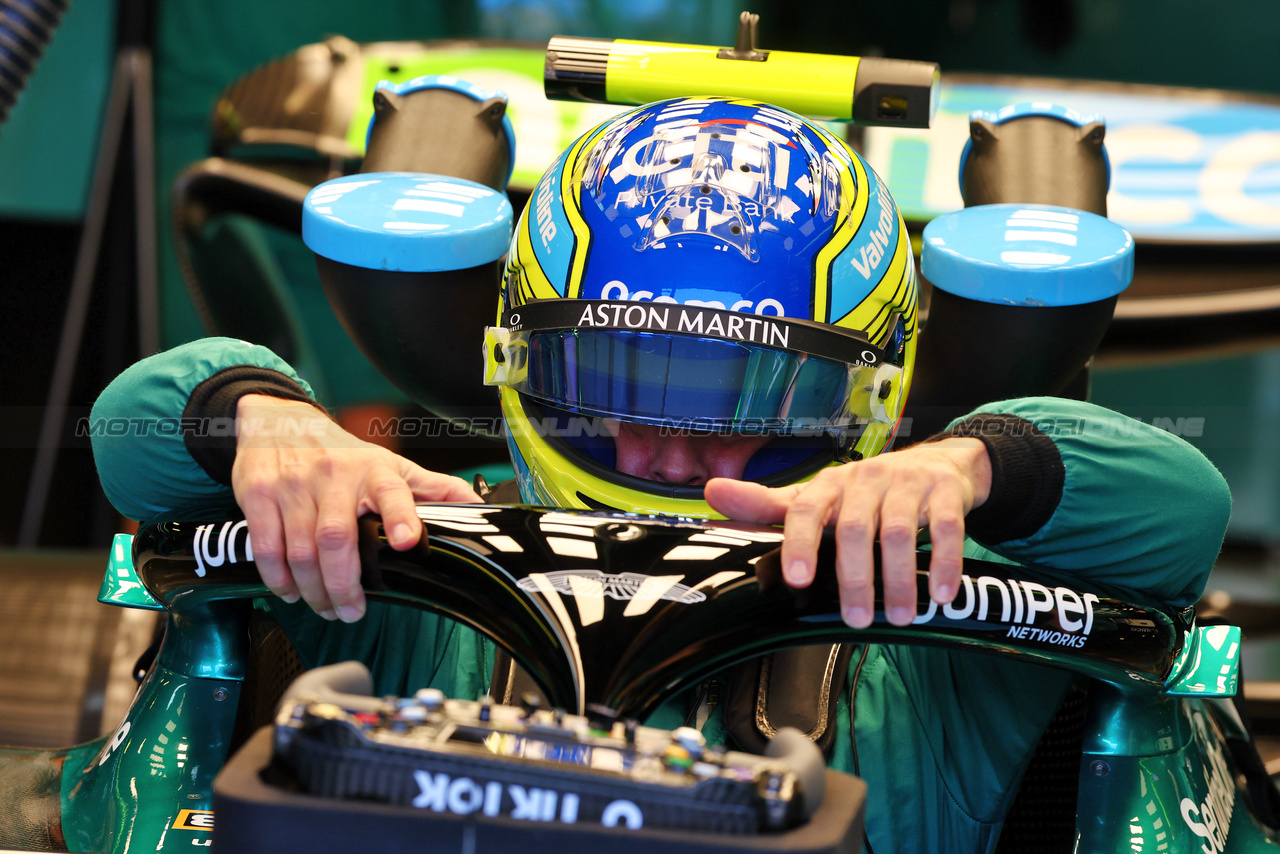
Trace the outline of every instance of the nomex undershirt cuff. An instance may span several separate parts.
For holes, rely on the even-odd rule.
[[[1042,528],[1055,512],[1061,499],[1065,482],[1065,467],[1053,439],[1029,421],[1017,416],[1002,414],[977,414],[958,422],[937,438],[950,436],[979,438],[986,447],[992,470],[991,490],[986,502],[968,514],[965,523],[966,531],[973,539],[988,545],[1029,537]]]
[[[239,398],[249,394],[259,394],[309,403],[321,412],[326,411],[309,397],[301,386],[287,375],[271,369],[253,366],[236,366],[219,371],[201,382],[191,393],[183,413],[183,424],[234,423]],[[190,455],[214,481],[229,487],[236,450],[236,436],[234,431],[210,431],[184,428],[184,443]]]

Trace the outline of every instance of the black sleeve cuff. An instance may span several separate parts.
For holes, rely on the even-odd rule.
[[[254,366],[238,366],[221,370],[197,385],[190,395],[183,413],[184,443],[190,455],[214,481],[229,487],[236,449],[236,435],[234,427],[238,400],[246,394],[259,394],[310,403],[323,413],[323,408],[310,399],[302,387],[288,376],[275,370]]]
[[[1031,536],[1047,523],[1059,505],[1065,482],[1065,468],[1055,443],[1030,421],[1013,415],[993,414],[978,414],[961,421],[939,436],[971,437],[980,439],[986,447],[992,470],[992,482],[989,496],[985,503],[968,514],[965,524],[967,534],[979,542],[990,545]]]

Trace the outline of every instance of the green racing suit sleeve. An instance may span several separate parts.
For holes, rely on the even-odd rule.
[[[123,372],[99,395],[91,414],[91,434],[95,461],[106,496],[123,516],[141,521],[183,514],[228,514],[236,512],[229,478],[234,457],[236,403],[241,395],[255,392],[294,400],[311,400],[311,389],[290,366],[267,348],[228,338],[209,338],[182,345],[140,361]],[[378,694],[410,694],[419,687],[437,687],[452,696],[476,696],[485,690],[493,661],[493,645],[468,628],[446,618],[421,612],[406,616],[404,609],[383,603],[370,603],[365,619],[355,624],[324,621],[301,602],[289,604],[270,596],[264,602],[284,628],[305,664],[312,666],[359,658],[370,665]]]
[[[1121,586],[1180,607],[1193,604],[1203,589],[1222,543],[1232,503],[1225,479],[1203,455],[1184,440],[1170,433],[1091,404],[1053,398],[1031,398],[988,404],[975,411],[1015,416],[1053,440],[1062,460],[1066,477],[1056,509],[1044,524],[1028,535],[984,544],[1003,557],[1022,564],[1054,570],[1071,577]]]
[[[1005,504],[998,520],[971,513],[970,538],[966,556],[1035,567],[1063,578],[1063,584],[1096,581],[1180,606],[1192,604],[1201,592],[1221,544],[1230,510],[1230,496],[1222,476],[1197,450],[1171,434],[1086,403],[1059,399],[1032,398],[989,404],[951,427],[951,434],[981,437],[993,462],[993,504]],[[931,647],[870,645],[851,664],[852,715],[842,723],[833,764],[868,781],[867,833],[876,854],[894,851],[990,851],[1037,742],[1073,682],[1072,674],[1032,663]]]
[[[208,380],[225,371],[245,373],[256,367],[257,382],[245,378],[238,386],[240,394],[256,391],[309,400],[312,390],[286,362],[264,347],[229,338],[209,338],[186,344],[141,360],[117,376],[98,397],[91,411],[91,443],[100,481],[109,501],[125,517],[143,522],[168,512],[233,504],[229,487],[229,462],[225,472],[211,472],[196,459],[203,449],[212,458],[216,447],[234,446],[234,397],[224,396],[220,410],[188,415],[192,393],[208,386]]]

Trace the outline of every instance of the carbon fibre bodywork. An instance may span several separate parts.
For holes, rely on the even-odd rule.
[[[952,606],[928,608],[912,626],[898,628],[881,621],[859,633],[841,623],[830,571],[806,591],[786,587],[778,573],[779,530],[754,526],[519,507],[421,505],[430,536],[408,553],[389,549],[374,518],[361,522],[367,595],[460,618],[509,649],[541,684],[551,701],[573,711],[601,701],[627,716],[641,716],[668,695],[733,662],[776,649],[825,640],[929,644],[1030,660],[1084,674],[1093,684],[1081,762],[1076,851],[1239,852],[1272,850],[1275,836],[1255,819],[1226,740],[1244,733],[1229,704],[1212,698],[1234,694],[1239,633],[1227,627],[1196,627],[1191,612],[1132,602],[1114,591],[1072,589],[1017,567],[967,560],[960,594]],[[168,614],[168,636],[127,717],[112,737],[63,752],[61,834],[69,851],[185,851],[210,839],[212,779],[226,759],[244,669],[248,601],[263,594],[245,527],[233,521],[160,523],[141,530],[132,547],[137,580]],[[827,542],[819,561],[829,567],[833,551]]]

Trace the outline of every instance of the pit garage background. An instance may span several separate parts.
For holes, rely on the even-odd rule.
[[[121,44],[147,47],[152,60],[155,234],[158,344],[167,348],[203,335],[202,321],[181,278],[169,219],[170,185],[185,166],[208,155],[210,111],[219,93],[240,74],[301,46],[339,34],[358,42],[477,39],[537,49],[553,34],[614,37],[732,45],[741,4],[715,0],[558,0],[538,3],[513,0],[274,0],[157,0],[152,4],[74,0],[0,137],[0,329],[4,356],[0,398],[0,576],[13,593],[0,617],[0,671],[0,740],[64,744],[93,735],[103,719],[113,722],[107,672],[128,672],[132,645],[149,638],[146,626],[129,626],[90,599],[117,519],[97,488],[87,441],[73,429],[103,385],[138,355],[147,331],[139,329],[133,286],[139,267],[131,225],[139,205],[127,190],[140,184],[127,157],[114,167],[116,178],[46,506],[38,524],[22,529],[38,439],[95,175],[103,120]],[[946,77],[967,72],[1221,89],[1280,97],[1280,64],[1274,62],[1280,7],[1265,0],[1226,2],[1115,0],[813,0],[804,4],[764,1],[749,4],[761,17],[761,47],[938,61]],[[1098,360],[1092,400],[1182,434],[1221,467],[1236,497],[1227,546],[1211,586],[1254,602],[1280,601],[1280,349],[1256,334],[1245,344],[1227,333],[1219,345],[1177,355],[1128,353]],[[333,405],[408,405],[351,345],[323,298],[309,253],[294,238],[267,230],[264,237],[312,338],[325,341],[318,368]],[[1255,285],[1280,286],[1280,243],[1262,243],[1224,252],[1179,256],[1207,279],[1228,262],[1246,266]],[[882,138],[879,164],[899,200],[914,198],[913,178],[938,151]],[[1244,187],[1274,227],[1280,219],[1280,135]],[[1280,641],[1252,640],[1248,677],[1280,678]],[[32,622],[78,627],[70,648],[32,631]],[[555,141],[584,119],[576,104],[541,120],[558,124]],[[520,139],[526,162],[541,143]],[[126,131],[121,146],[135,152],[139,141]]]

